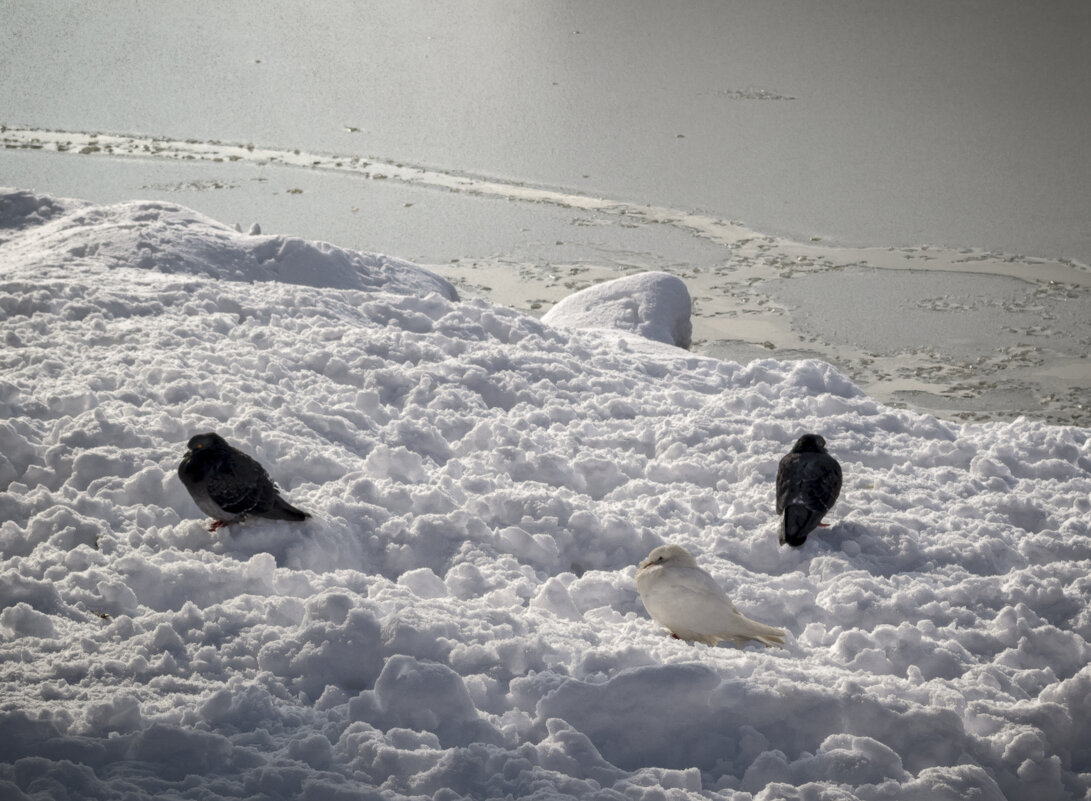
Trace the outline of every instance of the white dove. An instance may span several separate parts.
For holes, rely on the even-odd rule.
[[[742,646],[749,640],[755,640],[767,646],[782,645],[786,636],[786,631],[750,620],[739,612],[713,577],[698,566],[692,555],[680,545],[670,544],[657,547],[639,564],[635,579],[638,592],[650,616],[671,631],[673,637],[713,645],[723,639]]]

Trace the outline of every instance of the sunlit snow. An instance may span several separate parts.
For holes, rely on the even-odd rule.
[[[1091,445],[1088,430],[1033,422],[957,424],[879,404],[821,361],[720,362],[627,330],[557,325],[480,301],[460,301],[444,279],[398,259],[279,236],[244,234],[175,205],[137,202],[102,207],[6,189],[0,198],[0,794],[5,799],[483,799],[1075,799],[1091,792]],[[685,546],[747,616],[789,631],[785,647],[713,647],[676,640],[647,616],[634,587],[635,564],[664,542]],[[303,524],[252,520],[213,533],[175,473],[190,435],[212,429],[262,462],[289,498],[314,516]],[[808,430],[821,434],[844,469],[844,488],[827,521],[799,550],[778,546],[774,486],[778,459]],[[678,330],[678,295],[656,295],[654,282],[602,302],[637,310],[661,330]]]

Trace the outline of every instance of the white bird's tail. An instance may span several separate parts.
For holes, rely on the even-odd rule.
[[[787,634],[785,630],[762,624],[739,615],[738,619],[729,634],[725,633],[723,639],[728,640],[737,645],[743,645],[750,640],[758,641],[767,647],[780,646],[784,644]]]

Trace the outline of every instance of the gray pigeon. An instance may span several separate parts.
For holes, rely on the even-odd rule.
[[[278,520],[301,521],[311,516],[285,501],[263,467],[254,459],[230,445],[218,434],[212,432],[195,435],[189,440],[186,453],[178,467],[178,475],[199,508],[215,519],[209,531],[240,521],[248,515]]]
[[[779,543],[798,547],[804,544],[808,535],[820,525],[823,517],[837,500],[842,484],[842,472],[840,464],[826,452],[824,438],[815,434],[805,434],[796,442],[791,451],[780,460],[776,484],[776,511],[784,517]]]

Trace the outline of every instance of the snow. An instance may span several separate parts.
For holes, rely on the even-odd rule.
[[[0,201],[0,411],[0,797],[114,799],[600,798],[607,799],[1071,799],[1091,792],[1091,578],[1091,447],[1088,430],[1029,422],[959,424],[881,405],[820,360],[723,362],[611,328],[560,327],[481,301],[459,301],[444,280],[400,260],[290,238],[241,233],[175,205],[137,202],[104,207],[7,190]],[[744,613],[790,632],[784,648],[709,646],[676,641],[646,615],[634,587],[635,564],[664,542],[690,550]],[[191,434],[213,429],[263,463],[291,501],[314,515],[303,524],[253,520],[213,534],[174,473]],[[773,485],[778,460],[804,431],[820,432],[845,469],[844,490],[828,521],[800,550],[778,547]],[[677,324],[677,296],[657,298],[648,284],[649,323]]]

